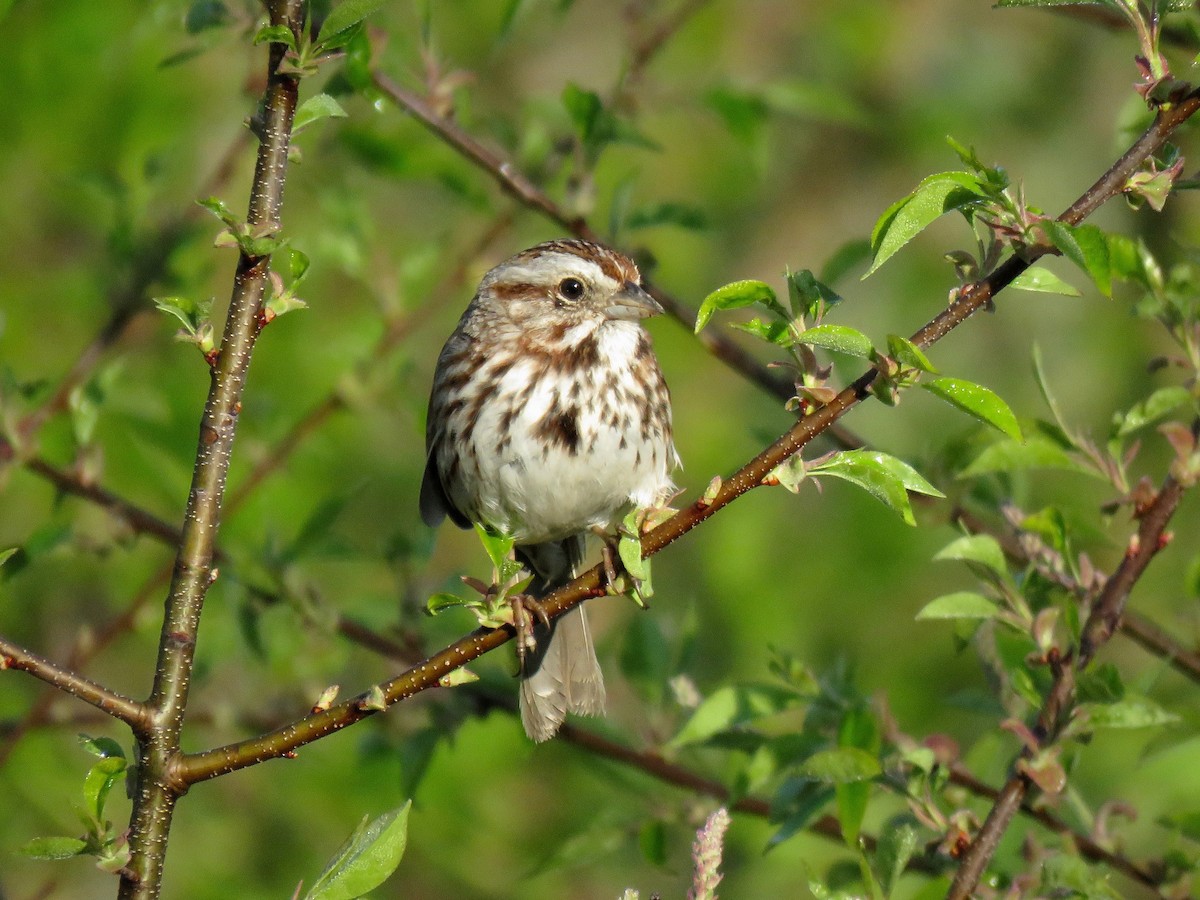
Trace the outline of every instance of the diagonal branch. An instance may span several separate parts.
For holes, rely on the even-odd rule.
[[[267,759],[291,754],[300,746],[333,733],[402,700],[439,685],[446,675],[512,639],[512,629],[479,629],[441,650],[423,663],[353,699],[291,723],[262,736],[182,758],[175,769],[175,776],[185,784],[222,775]],[[771,472],[868,396],[879,371],[871,368],[824,406],[813,411],[721,485],[712,497],[697,501],[642,537],[643,557],[655,554],[748,491],[761,485]],[[1176,105],[1159,111],[1154,123],[1104,175],[1061,215],[1059,220],[1077,225],[1106,200],[1121,193],[1129,177],[1177,128],[1200,108],[1200,96],[1192,94]],[[1025,258],[1010,257],[987,277],[960,290],[950,306],[912,336],[912,342],[923,349],[940,340],[993,300],[994,296],[1049,249],[1032,247]],[[585,600],[606,594],[601,566],[596,566],[541,600],[546,615],[556,617]]]
[[[148,711],[145,705],[135,701],[59,666],[0,636],[0,670],[11,669],[24,671],[54,687],[87,703],[130,726],[136,735],[141,735],[145,731]]]
[[[1165,545],[1165,530],[1186,488],[1169,475],[1154,500],[1142,512],[1138,528],[1119,567],[1107,581],[1083,629],[1077,656],[1051,662],[1055,680],[1039,713],[1034,733],[1041,747],[1054,743],[1068,719],[1074,702],[1076,675],[1089,664],[1097,649],[1111,637],[1123,612],[1131,590],[1154,557]],[[973,894],[1004,833],[1032,787],[1032,781],[1014,766],[1013,773],[999,791],[983,826],[963,855],[948,896],[949,900],[965,900]],[[1029,760],[1037,750],[1026,746],[1018,760]]]

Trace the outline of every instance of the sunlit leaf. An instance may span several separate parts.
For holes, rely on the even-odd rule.
[[[914,192],[898,201],[888,208],[876,223],[871,238],[873,261],[864,278],[870,275],[901,248],[943,214],[970,206],[985,196],[977,176],[970,172],[952,171],[925,177]]]
[[[384,814],[369,823],[365,817],[354,833],[338,852],[305,896],[306,900],[353,900],[378,887],[394,872],[404,854],[407,841],[407,829],[411,800],[401,807]]]
[[[798,338],[797,342],[839,352],[863,359],[870,358],[874,348],[871,341],[865,334],[848,326],[829,324],[822,324],[806,330]]]
[[[704,700],[669,743],[673,748],[704,741],[719,733],[761,718],[773,715],[798,703],[799,699],[793,691],[772,685],[760,684],[740,684],[720,688]]]
[[[933,558],[937,560],[955,560],[979,563],[997,575],[1006,576],[1009,572],[1003,551],[995,538],[988,534],[964,535],[941,549]]]
[[[926,604],[917,614],[915,618],[919,620],[928,619],[991,619],[999,613],[999,607],[992,601],[978,593],[963,591],[940,596]]]
[[[774,290],[764,282],[753,280],[743,280],[728,284],[709,294],[700,305],[694,330],[697,334],[706,326],[716,311],[746,307],[758,303],[767,305],[778,304],[777,296]]]
[[[999,430],[1015,440],[1022,440],[1021,430],[1016,418],[1009,407],[996,393],[985,387],[966,380],[947,377],[940,377],[921,384],[922,387],[982,422]]]
[[[1081,296],[1081,292],[1076,288],[1063,280],[1050,270],[1039,266],[1031,266],[1011,281],[1011,287],[1033,292],[1039,292],[1056,294],[1068,296]]]

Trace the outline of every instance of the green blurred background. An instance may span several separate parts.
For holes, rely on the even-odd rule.
[[[379,69],[418,91],[431,72],[450,77],[458,120],[621,246],[653,259],[651,279],[690,306],[732,279],[761,278],[781,289],[783,269],[820,268],[841,245],[867,237],[877,216],[927,174],[958,167],[947,133],[1007,168],[1035,205],[1055,214],[1109,166],[1136,111],[1132,39],[1070,18],[959,0],[703,3],[627,93],[624,114],[656,148],[624,143],[605,149],[592,179],[573,179],[562,91],[570,83],[609,97],[637,42],[675,7],[650,3],[463,3],[388,3],[372,20]],[[265,330],[252,369],[229,483],[235,491],[300,418],[336,389],[345,401],[224,523],[220,543],[230,558],[205,607],[186,749],[232,741],[301,714],[328,683],[354,693],[398,668],[330,632],[334,612],[436,649],[473,626],[464,613],[424,618],[424,598],[486,568],[472,535],[424,529],[416,513],[427,389],[436,353],[485,269],[559,229],[503,197],[490,180],[385,100],[342,97],[349,118],[319,123],[297,139],[302,157],[289,173],[283,223],[293,246],[313,259],[302,310]],[[249,45],[253,4],[14,2],[3,19],[3,136],[0,140],[0,361],[8,426],[44,400],[110,316],[110,298],[165,221],[187,214],[187,230],[150,293],[228,302],[234,254],[210,247],[220,224],[191,207],[232,145],[234,168],[215,190],[234,210],[244,210],[254,154],[242,128],[260,89],[266,49]],[[360,819],[415,797],[407,858],[380,897],[616,897],[625,887],[683,895],[692,833],[711,804],[558,742],[533,748],[507,713],[475,717],[467,699],[424,696],[298,754],[198,786],[179,804],[167,863],[166,897],[284,897],[315,874]],[[846,663],[865,694],[883,696],[907,733],[949,733],[980,776],[997,783],[1017,743],[969,703],[987,688],[975,654],[957,650],[950,626],[913,620],[928,599],[971,584],[966,571],[929,558],[955,535],[937,504],[911,529],[861,491],[839,482],[795,496],[778,489],[751,493],[655,559],[656,601],[648,614],[619,599],[590,604],[611,692],[605,730],[636,746],[656,746],[682,717],[660,682],[682,671],[704,692],[737,679],[765,679],[772,646],[820,670]],[[74,406],[40,431],[38,452],[177,524],[182,515],[208,376],[204,362],[148,299]],[[1080,299],[1011,291],[930,354],[942,372],[988,384],[1022,417],[1045,415],[1028,361],[1036,341],[1067,417],[1101,437],[1111,416],[1162,383],[1146,362],[1168,348],[1159,331],[1088,287]],[[0,583],[0,631],[54,660],[126,608],[171,553],[18,465],[0,469],[0,547],[25,546]],[[102,896],[116,885],[84,861],[36,863],[11,852],[33,836],[76,831],[72,807],[89,760],[73,739],[77,730],[129,738],[65,699],[54,706],[55,725],[23,736],[0,770],[0,896]],[[787,411],[706,353],[677,321],[650,322],[673,396],[685,499],[734,470],[790,424]],[[1131,838],[1131,854],[1161,853],[1157,814],[1200,807],[1200,743],[1109,732],[1073,776],[1084,798],[1136,800],[1143,825]],[[834,316],[875,338],[910,333],[943,308],[955,277],[941,254],[972,243],[965,225],[947,219],[864,283],[859,268],[835,285],[847,299]],[[867,402],[846,423],[873,445],[909,460],[954,497],[970,489],[948,475],[946,447],[971,448],[976,426],[934,397],[915,391],[896,410]],[[728,897],[803,896],[806,876],[841,855],[836,845],[802,835],[765,854],[766,822],[734,818],[723,886]],[[1199,620],[1182,586],[1196,555],[1195,498],[1182,509],[1176,545],[1156,561],[1134,604],[1192,644]],[[87,674],[137,698],[149,691],[163,590],[153,586],[133,628],[87,667]],[[1097,219],[1171,254],[1195,240],[1200,220],[1186,195],[1159,216],[1114,205]],[[1020,478],[1013,499],[1032,510],[1054,502],[1085,523],[1110,493],[1077,475]],[[1105,655],[1194,727],[1197,705],[1184,680],[1125,641]],[[0,727],[20,721],[39,691],[30,677],[0,677]],[[668,202],[702,213],[705,227],[627,227],[631,215]],[[1104,569],[1118,562],[1128,523],[1092,533],[1087,549]],[[507,650],[475,666],[501,692],[514,690]],[[386,319],[408,328],[396,351],[371,361]],[[717,777],[732,774],[727,758],[695,754],[682,760]],[[264,608],[245,585],[269,586],[288,601]],[[663,863],[648,860],[647,833],[666,835]],[[1166,451],[1151,437],[1146,471],[1159,472]],[[305,97],[322,88],[334,63],[302,86]],[[1048,265],[1083,288],[1085,278],[1055,260]],[[1019,822],[1004,849],[1012,858],[1026,826]]]

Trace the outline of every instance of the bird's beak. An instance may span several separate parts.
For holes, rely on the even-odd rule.
[[[609,319],[628,320],[635,320],[663,313],[663,308],[642,287],[630,281],[626,281],[622,289],[613,295],[603,312]]]

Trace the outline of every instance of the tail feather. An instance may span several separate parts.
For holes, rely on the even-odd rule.
[[[523,726],[531,739],[540,742],[553,737],[569,712],[581,715],[603,715],[605,710],[605,687],[583,606],[578,606],[553,621],[549,629],[539,624],[533,633],[538,646],[526,657],[520,692],[520,707]],[[544,596],[574,578],[580,569],[584,550],[584,535],[576,535],[562,541],[517,548],[521,557],[536,575],[529,592],[535,596]]]

